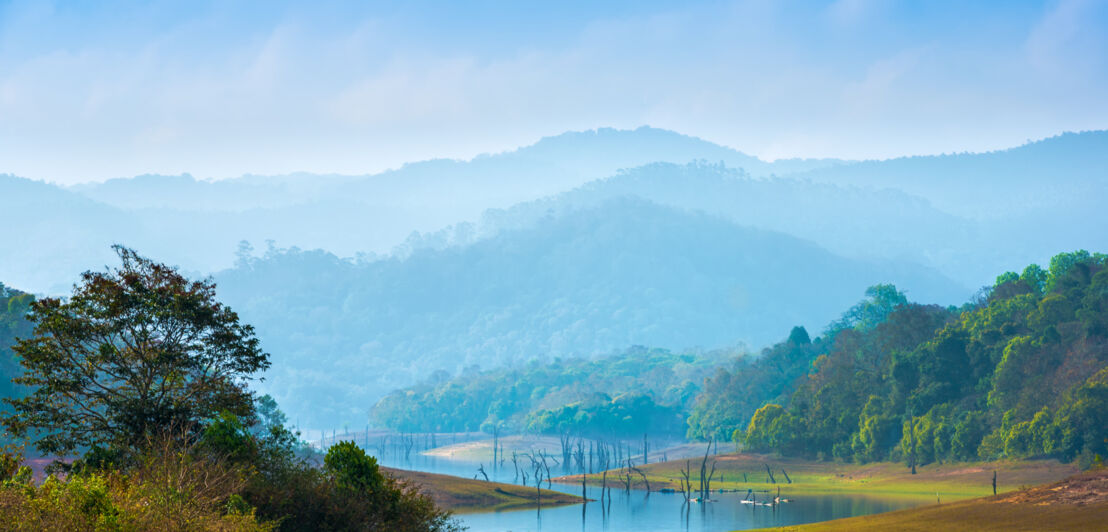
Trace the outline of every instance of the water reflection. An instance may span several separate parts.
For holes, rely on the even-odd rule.
[[[612,532],[663,531],[715,532],[777,526],[785,526],[888,511],[933,503],[932,496],[915,499],[878,497],[867,495],[789,495],[790,503],[766,506],[760,504],[772,501],[773,494],[756,493],[759,504],[742,503],[747,493],[713,493],[711,502],[686,502],[680,493],[647,492],[639,489],[609,489],[602,499],[601,487],[587,486],[586,496],[594,501],[587,504],[512,511],[460,515],[460,519],[473,532],[496,531],[526,532],[531,531],[599,530]],[[473,478],[482,464],[439,457],[413,454],[409,459],[384,456],[379,459],[382,465]],[[486,463],[484,468],[490,480],[513,483],[513,467],[491,467]],[[580,484],[554,484],[551,489],[578,495],[582,492]]]

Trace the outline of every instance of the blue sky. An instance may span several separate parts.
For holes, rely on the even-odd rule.
[[[1030,2],[908,2],[841,0],[833,2],[275,2],[0,2],[0,172],[65,183],[149,173],[191,173],[202,178],[297,171],[367,173],[430,157],[467,157],[510,149],[565,130],[650,125],[702,137],[767,159],[797,156],[863,158],[1001,148],[1065,131],[1108,128],[1108,2],[1101,0]]]

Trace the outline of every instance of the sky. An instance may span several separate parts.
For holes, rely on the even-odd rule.
[[[202,179],[297,172],[365,174],[432,157],[465,158],[508,150],[569,130],[650,125],[704,138],[766,159],[796,157],[885,158],[904,155],[1000,149],[1065,132],[1108,128],[1108,0],[971,2],[824,1],[630,2],[227,2],[29,2],[0,0],[0,172],[65,184],[150,173],[189,173]]]

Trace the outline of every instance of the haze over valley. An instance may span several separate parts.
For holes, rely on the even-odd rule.
[[[1108,132],[1070,133],[1001,151],[858,162],[814,159],[767,162],[700,139],[646,127],[564,133],[512,151],[463,161],[437,160],[414,163],[380,174],[361,176],[298,174],[209,181],[183,176],[141,176],[64,187],[13,176],[0,178],[9,206],[0,217],[24,228],[5,249],[0,276],[14,285],[46,294],[60,293],[90,264],[109,264],[112,244],[121,243],[200,275],[213,275],[226,301],[259,330],[265,346],[281,364],[260,385],[306,426],[358,422],[387,391],[418,382],[437,369],[456,373],[469,366],[492,368],[557,357],[594,357],[636,345],[681,349],[758,348],[779,339],[781,332],[797,324],[818,332],[873,284],[892,283],[918,301],[950,305],[963,303],[996,272],[1047,259],[1057,249],[1104,249],[1108,219],[1095,213],[1107,194]],[[34,218],[42,209],[57,209],[58,217]]]

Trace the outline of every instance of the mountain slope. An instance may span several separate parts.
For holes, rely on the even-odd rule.
[[[368,262],[343,261],[323,252],[275,251],[217,275],[221,296],[249,322],[255,324],[266,348],[274,354],[275,371],[266,387],[303,419],[360,422],[372,401],[393,387],[410,384],[438,369],[456,371],[469,365],[500,366],[540,356],[593,355],[636,344],[663,347],[722,346],[744,341],[756,345],[769,341],[783,329],[802,323],[817,331],[872,284],[892,281],[922,300],[956,301],[969,292],[938,273],[917,267],[876,264],[840,258],[811,243],[781,234],[737,226],[723,219],[625,198],[558,214],[526,228],[506,231],[470,244],[439,249],[415,249],[409,256]]]
[[[992,218],[1007,218],[1029,213],[1040,216],[1046,213],[1063,213],[1077,209],[1092,214],[1108,195],[1108,130],[1077,133],[1067,133],[1009,149],[983,153],[968,153],[896,158],[882,161],[868,161],[825,167],[797,174],[797,178],[818,182],[892,188],[925,198],[944,211],[961,216]]]

